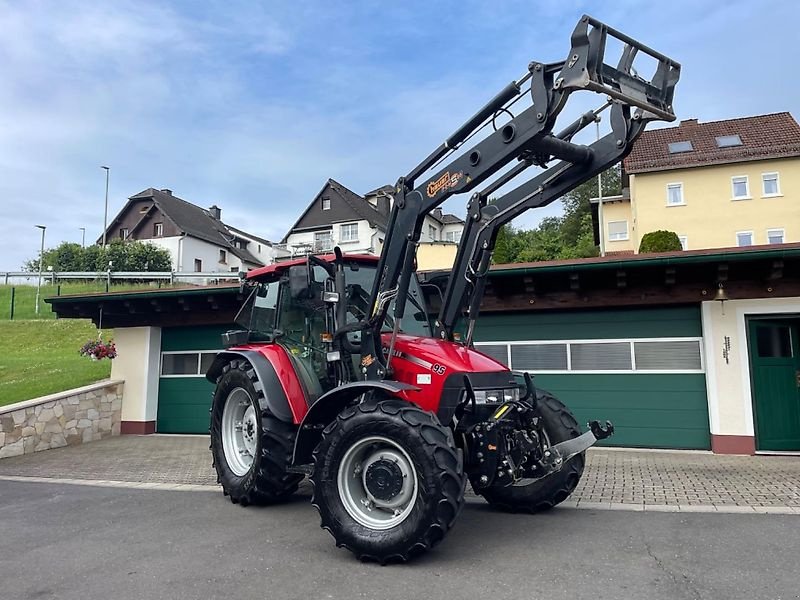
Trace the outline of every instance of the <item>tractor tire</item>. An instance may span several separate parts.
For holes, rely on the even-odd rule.
[[[312,503],[320,513],[322,526],[334,537],[337,546],[347,548],[362,560],[382,563],[403,562],[430,549],[443,539],[463,507],[466,481],[461,450],[456,448],[451,431],[440,424],[436,416],[407,402],[394,399],[371,398],[343,410],[323,432],[322,440],[314,452],[314,466],[311,478],[313,489]]]
[[[508,512],[518,512],[535,513],[550,509],[568,498],[578,484],[583,473],[585,462],[585,453],[580,453],[565,463],[560,471],[545,478],[522,486],[492,486],[488,488],[480,489],[473,486],[477,494],[481,495],[492,507]],[[569,409],[552,394],[537,389],[537,413],[543,419],[545,431],[551,445],[577,437],[581,434],[579,424]]]
[[[288,473],[286,468],[291,464],[296,428],[279,420],[267,411],[260,408],[259,399],[263,397],[263,390],[251,365],[245,360],[233,360],[225,366],[217,381],[211,409],[211,449],[218,482],[232,502],[243,506],[271,504],[282,500],[294,493],[303,475]]]

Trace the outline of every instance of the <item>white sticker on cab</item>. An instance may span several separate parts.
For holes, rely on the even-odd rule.
[[[432,378],[431,374],[427,373],[428,374],[417,374],[416,379],[416,383],[419,385],[424,385],[431,384]]]

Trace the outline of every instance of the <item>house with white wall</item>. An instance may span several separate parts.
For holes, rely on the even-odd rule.
[[[331,251],[337,245],[346,253],[357,253],[379,254],[382,248],[392,201],[393,186],[386,186],[370,191],[363,197],[350,190],[333,179],[329,179],[282,240],[278,250],[285,250],[288,256],[293,256]],[[444,213],[438,208],[425,217],[417,256],[419,268],[444,268],[443,258],[451,264],[465,222],[455,215]],[[435,254],[435,262],[427,266],[429,256],[433,259]]]
[[[207,209],[200,207],[176,196],[168,189],[149,188],[129,198],[125,206],[111,221],[106,232],[106,240],[116,239],[146,241],[169,251],[172,258],[172,269],[177,272],[238,272],[275,262],[276,251],[271,241],[226,224],[221,219],[221,210],[216,204]]]

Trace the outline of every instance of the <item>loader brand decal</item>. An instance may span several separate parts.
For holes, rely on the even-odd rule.
[[[436,180],[428,184],[426,190],[428,197],[432,198],[442,191],[455,187],[464,176],[464,172],[459,172],[451,173],[447,171]]]
[[[364,367],[368,367],[372,364],[373,364],[375,360],[374,356],[370,354],[371,355],[364,356],[361,360],[361,366]]]

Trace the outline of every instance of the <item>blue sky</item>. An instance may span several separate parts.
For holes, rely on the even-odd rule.
[[[522,74],[530,60],[555,61],[565,58],[572,28],[582,13],[587,12],[680,61],[684,68],[675,99],[678,116],[702,121],[787,110],[800,118],[800,84],[795,43],[800,4],[792,1],[590,2],[573,1],[439,2],[410,0],[403,2],[152,2],[143,0],[96,2],[0,0],[0,199],[0,271],[16,269],[39,252],[39,223],[47,226],[47,245],[80,240],[80,226],[87,229],[87,242],[101,235],[105,178],[100,165],[111,165],[110,213],[115,215],[128,197],[148,187],[170,188],[179,196],[202,206],[220,205],[226,222],[272,239],[279,239],[330,176],[359,193],[393,181],[409,170],[506,83]],[[516,222],[527,227],[561,209],[553,205]],[[466,199],[454,198],[444,208],[461,214]]]

